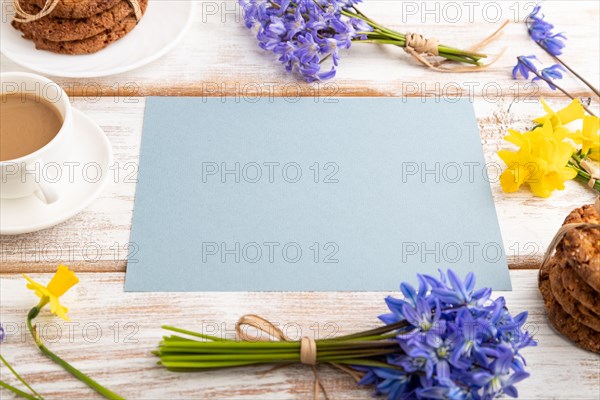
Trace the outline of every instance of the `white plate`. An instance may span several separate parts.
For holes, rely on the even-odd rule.
[[[47,75],[76,78],[98,77],[116,74],[135,69],[154,61],[171,50],[184,35],[191,25],[195,1],[187,0],[150,0],[145,14],[137,26],[126,36],[94,54],[86,55],[61,55],[46,51],[36,50],[33,42],[22,38],[20,33],[10,25],[11,17],[6,17],[7,2],[3,0],[1,25],[0,30],[0,52],[16,63],[37,72]]]
[[[73,109],[74,133],[73,147],[69,161],[75,164],[63,164],[60,173],[60,180],[56,183],[59,199],[54,203],[49,205],[45,204],[34,195],[18,199],[0,199],[0,234],[12,235],[32,232],[47,228],[67,220],[81,211],[86,207],[98,196],[112,176],[109,169],[112,163],[112,151],[110,143],[102,129],[93,121],[80,111]],[[45,172],[49,176],[59,176],[55,170]]]

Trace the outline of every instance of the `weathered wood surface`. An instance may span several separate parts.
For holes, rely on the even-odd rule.
[[[106,98],[91,102],[75,97],[74,105],[95,120],[106,132],[113,146],[115,162],[109,186],[91,206],[70,220],[49,229],[29,234],[13,236],[0,236],[0,272],[50,271],[55,269],[57,262],[67,263],[80,272],[125,271],[135,190],[135,182],[145,100],[141,98],[130,98],[127,102]],[[511,268],[536,268],[547,245],[567,214],[579,205],[594,202],[594,193],[577,182],[567,182],[567,190],[555,193],[550,199],[535,198],[526,190],[510,195],[503,194],[497,178],[503,166],[496,154],[498,149],[510,147],[503,139],[508,128],[525,129],[534,117],[544,114],[538,102],[503,100],[489,102],[481,98],[475,98],[474,105],[479,123],[484,151],[504,242],[505,249]],[[566,105],[568,101],[561,99],[549,103],[556,108]]]
[[[339,334],[377,325],[376,316],[384,311],[383,293],[123,293],[123,288],[145,99],[149,95],[235,96],[242,101],[257,96],[417,96],[448,98],[465,97],[473,99],[486,160],[493,167],[502,165],[495,152],[509,145],[501,140],[508,128],[525,129],[542,111],[537,99],[542,94],[556,108],[569,103],[559,92],[511,80],[510,71],[517,55],[537,54],[547,67],[553,62],[528,39],[522,21],[534,3],[527,1],[503,2],[424,2],[367,0],[361,10],[393,28],[435,36],[452,45],[468,47],[496,29],[503,19],[511,19],[503,38],[488,48],[494,54],[507,47],[503,57],[487,71],[475,74],[438,74],[412,63],[400,48],[357,45],[343,55],[337,79],[326,84],[308,85],[284,74],[270,55],[258,49],[254,38],[243,28],[232,0],[220,1],[198,1],[193,29],[171,53],[144,68],[115,76],[96,79],[57,79],[74,98],[73,104],[97,122],[109,136],[115,155],[115,169],[120,172],[98,199],[76,217],[45,231],[17,236],[0,236],[0,318],[9,334],[1,352],[48,398],[94,398],[94,394],[39,354],[23,330],[24,315],[36,300],[25,288],[20,273],[25,272],[45,282],[60,261],[78,270],[82,283],[64,298],[74,324],[70,326],[44,315],[39,319],[50,347],[104,384],[129,398],[307,399],[312,391],[312,374],[303,367],[291,367],[268,373],[268,368],[231,370],[201,374],[171,374],[157,366],[150,352],[161,337],[160,324],[170,324],[231,335],[238,316],[253,311],[288,326],[291,336],[299,325],[304,334],[330,335],[333,325]],[[568,181],[566,190],[546,199],[534,198],[527,190],[506,196],[493,178],[491,184],[515,290],[504,294],[513,312],[528,310],[539,347],[526,350],[532,377],[518,386],[522,399],[597,399],[600,392],[600,358],[577,348],[550,329],[536,285],[536,269],[547,245],[569,210],[594,200],[594,195],[580,184]],[[597,1],[545,1],[544,10],[550,20],[570,37],[564,58],[598,87],[600,83],[599,7]],[[320,373],[333,399],[363,399],[371,392],[355,388],[351,379],[324,366]],[[568,75],[561,84],[578,97],[592,98],[590,90]],[[2,55],[0,65],[1,71],[24,70]],[[463,16],[456,22],[455,3]],[[598,112],[597,97],[591,105]],[[3,390],[0,398],[10,398]],[[2,368],[3,380],[8,371]]]
[[[376,316],[386,311],[383,299],[386,293],[199,293],[161,294],[123,293],[123,273],[81,273],[80,284],[64,297],[64,303],[70,308],[71,326],[44,313],[39,319],[41,333],[51,349],[112,389],[128,398],[153,399],[165,398],[178,399],[311,399],[313,379],[310,369],[299,366],[268,372],[270,367],[234,369],[216,372],[181,374],[171,373],[156,365],[156,358],[150,353],[156,346],[162,335],[160,324],[168,324],[233,337],[235,321],[244,313],[257,313],[279,325],[292,337],[303,335],[325,337],[378,326]],[[531,378],[518,385],[522,399],[597,399],[600,377],[600,360],[597,355],[577,348],[554,332],[549,326],[537,287],[537,272],[532,270],[512,270],[511,275],[515,291],[493,294],[505,296],[510,309],[514,312],[530,311],[529,327],[540,345],[525,351]],[[39,392],[49,399],[68,398],[96,398],[89,389],[68,375],[38,352],[22,326],[27,312],[37,301],[35,295],[26,289],[24,279],[17,274],[3,274],[0,283],[3,323],[8,332],[8,339],[2,346],[2,352]],[[337,370],[322,365],[320,375],[333,399],[363,399],[369,396],[369,390],[356,388],[352,379]],[[31,274],[32,278],[44,281],[50,279],[51,274]]]
[[[100,95],[126,94],[136,96],[159,95],[232,95],[236,96],[307,95],[383,96],[387,95],[426,96],[480,96],[494,99],[501,95],[508,98],[537,97],[541,94],[547,97],[563,96],[545,87],[537,87],[513,81],[510,73],[518,55],[538,54],[547,67],[554,62],[528,39],[523,21],[536,3],[531,1],[415,1],[367,0],[359,8],[376,21],[402,32],[416,32],[439,39],[442,43],[457,47],[468,48],[492,33],[506,20],[511,21],[502,38],[488,47],[489,54],[495,55],[507,48],[501,59],[488,70],[476,74],[432,73],[409,58],[401,48],[358,44],[343,53],[337,79],[317,85],[307,85],[286,74],[273,56],[258,48],[256,41],[244,26],[236,0],[195,0],[197,4],[193,24],[189,33],[174,50],[156,62],[134,71],[99,79],[72,79],[56,78],[68,92],[93,99]],[[545,1],[544,12],[559,32],[567,32],[569,39],[563,58],[598,87],[599,80],[598,65],[600,61],[598,11],[597,2],[591,0]],[[589,96],[588,89],[569,76],[561,84],[578,96]],[[23,69],[3,56],[0,65],[3,71]],[[151,0],[150,8],[153,2],[170,0]]]

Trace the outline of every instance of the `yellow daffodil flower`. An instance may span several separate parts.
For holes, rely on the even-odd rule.
[[[585,112],[583,107],[578,99],[573,100],[568,106],[557,112],[553,111],[544,100],[542,97],[540,100],[547,114],[534,120],[538,124],[542,125],[546,123],[546,121],[551,121],[553,129],[556,129],[569,123],[584,117]]]
[[[554,190],[564,190],[564,181],[575,178],[577,172],[573,169],[568,167],[567,164],[573,153],[574,149],[571,144],[562,141],[562,134],[556,132],[551,121],[547,120],[542,127],[538,127],[532,131],[523,133],[511,130],[505,139],[520,147],[518,151],[500,150],[498,154],[508,167],[500,177],[500,184],[504,191],[508,193],[517,191],[523,184],[527,184],[534,194],[541,197],[549,197]]]
[[[588,178],[584,171],[589,172],[587,165],[591,162],[589,159],[600,161],[600,143],[599,118],[585,115],[585,110],[579,100],[574,100],[566,107],[556,112],[550,108],[545,101],[541,99],[546,115],[536,119],[536,127],[531,131],[522,133],[511,129],[504,139],[520,148],[516,151],[508,150],[500,150],[498,154],[508,167],[500,176],[500,183],[503,190],[508,193],[518,191],[522,185],[527,184],[534,194],[541,197],[549,197],[554,190],[564,190],[564,181],[572,179],[579,175]],[[582,120],[582,128],[573,133],[566,125],[577,120]]]
[[[529,164],[532,160],[530,156],[531,152],[530,143],[525,134],[514,130],[509,130],[509,134],[504,139],[520,147],[518,152],[506,150],[500,150],[498,154],[508,167],[500,177],[500,182],[504,191],[508,193],[516,192],[526,180],[528,180],[532,172],[530,168],[531,166],[535,167],[535,164]]]
[[[574,134],[568,136],[576,143],[582,145],[582,154],[596,161],[600,160],[600,129],[599,118],[594,116],[585,116],[583,119],[583,127]]]
[[[42,299],[47,298],[50,304],[51,312],[64,320],[69,321],[69,319],[66,314],[68,309],[60,304],[59,299],[64,294],[73,286],[79,282],[79,279],[75,276],[74,272],[64,265],[60,265],[57,271],[47,286],[44,286],[34,281],[25,274],[22,275],[28,280],[27,288],[33,290],[37,296]]]

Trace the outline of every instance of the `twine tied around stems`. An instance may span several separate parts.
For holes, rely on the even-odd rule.
[[[292,341],[281,330],[269,321],[257,315],[249,314],[241,317],[236,324],[236,332],[238,337],[243,341],[262,341],[266,340],[261,335],[258,337],[250,335],[242,328],[245,326],[250,326],[281,341]],[[305,336],[301,338],[300,345],[300,360],[302,364],[310,365],[313,366],[317,364],[317,354],[316,341],[312,338]]]
[[[540,275],[542,270],[542,269],[548,262],[551,258],[555,250],[566,234],[570,231],[574,229],[589,228],[600,228],[600,224],[596,223],[570,223],[562,226],[558,231],[550,243],[544,256],[540,269]],[[598,197],[595,202],[594,207],[597,213],[600,214],[600,197]]]
[[[426,38],[422,35],[414,33],[406,33],[405,36],[406,43],[403,49],[419,62],[431,69],[440,72],[458,72],[456,73],[478,71],[486,69],[495,63],[504,53],[506,49],[505,47],[495,58],[485,65],[466,67],[456,67],[448,68],[443,66],[448,60],[439,62],[433,61],[429,61],[426,56],[439,56],[439,40],[435,38]],[[468,51],[475,52],[483,48],[500,37],[503,33],[504,28],[510,23],[508,19],[494,32],[484,39],[472,46]]]
[[[252,327],[262,333],[266,333],[269,336],[281,341],[291,342],[292,340],[280,329],[272,323],[264,318],[253,314],[248,314],[241,317],[237,322],[235,327],[238,338],[243,341],[253,342],[258,341],[268,341],[269,337],[265,338],[261,335],[256,336],[248,334],[246,327]],[[300,363],[311,366],[315,378],[314,393],[314,399],[319,399],[319,388],[324,392],[325,399],[329,399],[326,389],[320,380],[318,374],[316,367],[317,363],[317,342],[312,338],[305,336],[300,339]],[[359,373],[349,368],[342,365],[330,362],[328,364],[349,374],[357,381],[361,378]]]
[[[593,189],[595,186],[597,180],[600,180],[600,167],[596,165],[595,165],[587,159],[585,159],[580,161],[580,165],[590,176],[590,178],[588,182],[588,186]]]
[[[54,11],[58,4],[62,0],[47,0],[41,10],[36,14],[30,14],[23,9],[20,4],[20,0],[12,0],[15,8],[15,15],[14,20],[23,23],[27,23],[35,21],[45,17]],[[127,0],[133,8],[136,19],[139,22],[143,14],[138,0]]]
[[[425,54],[434,56],[438,56],[439,54],[438,50],[439,40],[435,38],[427,39],[422,35],[415,33],[406,33],[405,38],[406,38],[405,51],[409,53],[414,55],[414,53],[421,54]]]

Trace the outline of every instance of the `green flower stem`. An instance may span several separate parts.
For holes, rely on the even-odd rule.
[[[348,17],[353,18],[361,19],[375,30],[372,32],[358,32],[367,36],[367,40],[355,40],[356,43],[362,43],[392,44],[401,47],[406,47],[406,35],[385,27],[377,23],[355,8],[355,12],[348,10],[342,10],[342,14]],[[484,54],[467,51],[441,44],[437,46],[439,55],[449,60],[475,65],[482,65],[478,60],[488,57]]]
[[[591,178],[590,174],[580,166],[581,161],[586,157],[579,152],[573,154],[571,161],[569,161],[568,166],[576,170],[577,174],[576,179],[582,183],[588,185]],[[600,180],[597,180],[594,185],[593,190],[600,192]]]
[[[572,100],[576,100],[573,96],[564,89],[558,85],[557,85],[555,81],[551,81],[542,76],[538,71],[528,65],[521,57],[516,57],[521,63],[523,65],[538,78],[553,86]],[[596,116],[586,105],[581,102],[582,107],[592,116]]]
[[[188,369],[199,370],[225,368],[266,364],[291,364],[301,362],[298,353],[287,357],[279,357],[267,358],[265,355],[262,359],[246,360],[239,359],[225,360],[169,360],[161,359],[160,364],[169,369]],[[390,367],[388,364],[368,358],[358,358],[350,356],[331,356],[329,357],[318,357],[316,361],[327,363],[336,363],[354,365]],[[382,356],[393,353],[393,351],[381,352],[371,354],[370,357]]]
[[[196,340],[179,336],[166,336],[159,344],[159,348],[152,353],[160,358],[159,364],[174,372],[183,372],[204,371],[225,368],[270,364],[278,364],[289,365],[301,362],[301,343],[297,341],[246,341],[226,340],[165,325],[165,329],[205,340]],[[316,340],[317,351],[316,360],[321,363],[343,364],[353,366],[365,366],[393,368],[385,362],[385,356],[398,353],[398,345],[394,338],[407,327],[407,321],[383,326],[358,333],[326,339]]]
[[[169,361],[230,361],[235,360],[246,361],[276,359],[280,359],[299,360],[299,351],[282,353],[280,352],[268,352],[245,354],[220,353],[212,354],[177,354],[175,353],[167,354],[161,353],[162,360]],[[345,351],[320,351],[316,359],[323,358],[345,356],[343,357],[360,355],[361,356],[370,356],[387,354],[397,350],[394,348],[386,349],[364,349]]]
[[[184,334],[195,337],[197,337],[214,341],[223,342],[234,342],[233,340],[202,334],[195,332],[165,325],[161,327],[164,329]],[[185,339],[188,340],[192,340],[190,339]]]
[[[404,43],[394,39],[389,39],[369,38],[365,40],[355,40],[352,42],[359,43],[363,43],[386,44],[390,44],[398,46],[404,48],[405,44]],[[469,57],[465,57],[453,55],[454,54],[440,52],[439,55],[449,60],[455,61],[478,66],[482,64],[476,60]]]
[[[547,52],[547,53],[562,65],[570,72],[576,77],[590,89],[594,92],[596,96],[600,96],[600,93],[596,87],[594,86],[574,70],[560,58],[556,56],[551,53],[543,46],[538,42],[535,43]]]
[[[7,360],[0,354],[0,361],[4,363],[7,367],[19,381],[29,389],[33,395],[39,399],[43,399],[44,398],[40,395],[15,371]]]
[[[43,297],[38,305],[30,310],[27,320],[27,327],[40,351],[54,362],[70,373],[75,377],[106,398],[113,400],[124,400],[124,398],[99,384],[87,375],[83,373],[61,358],[49,350],[41,341],[36,329],[33,325],[32,322],[37,316],[41,310],[48,302],[48,297]]]
[[[542,45],[541,41],[537,40],[539,41],[534,41],[539,47],[563,66],[589,88],[597,95],[595,96],[600,96],[600,93],[596,87],[594,86],[584,78],[568,65],[560,58],[556,55],[550,52],[546,47]],[[525,21],[528,31],[531,38],[531,28],[530,30],[531,14]]]
[[[583,184],[587,185],[589,181],[589,174],[585,173],[585,171],[577,170],[578,174],[575,179],[582,183]],[[600,181],[596,181],[596,182],[593,189],[594,190],[600,193]]]
[[[257,365],[258,363],[252,361],[248,362],[233,361],[207,362],[203,363],[199,362],[165,362],[161,361],[160,365],[162,365],[168,369],[190,369],[194,370],[213,369],[227,368],[244,366]],[[267,361],[268,364],[279,363],[276,361]],[[286,363],[291,363],[291,361],[283,361]]]
[[[363,337],[364,336],[376,335],[385,334],[391,332],[395,332],[399,331],[408,327],[410,325],[405,321],[401,321],[396,323],[383,326],[366,331],[361,332],[342,336],[336,337],[336,340],[345,340]]]
[[[384,362],[366,359],[347,359],[345,360],[336,361],[337,364],[343,364],[361,366],[378,367],[390,369],[395,369],[402,370],[402,368],[393,366]]]
[[[201,363],[224,362],[232,362],[265,363],[291,361],[300,362],[300,356],[298,352],[293,353],[244,355],[239,354],[197,355],[184,355],[162,356],[161,360],[163,364],[181,362],[192,363],[197,362]],[[383,351],[362,351],[343,353],[328,352],[320,353],[317,357],[317,361],[323,362],[327,362],[346,359],[350,358],[383,356],[397,351],[390,349]]]
[[[28,393],[24,392],[13,386],[1,380],[0,381],[0,386],[14,393],[19,396],[20,396],[29,400],[37,400],[41,398],[42,397],[35,397],[31,395]]]
[[[172,352],[197,350],[201,352],[208,350],[234,350],[238,352],[255,351],[263,351],[267,350],[272,351],[297,351],[301,347],[300,342],[295,341],[285,342],[272,342],[268,341],[260,342],[233,342],[225,344],[217,342],[201,342],[197,341],[189,342],[176,342],[170,341],[166,342],[162,341],[159,345],[161,349]],[[397,343],[390,341],[367,341],[354,340],[350,341],[316,341],[318,348],[324,350],[334,350],[341,351],[347,349],[358,349],[371,348],[392,347],[397,346]]]

